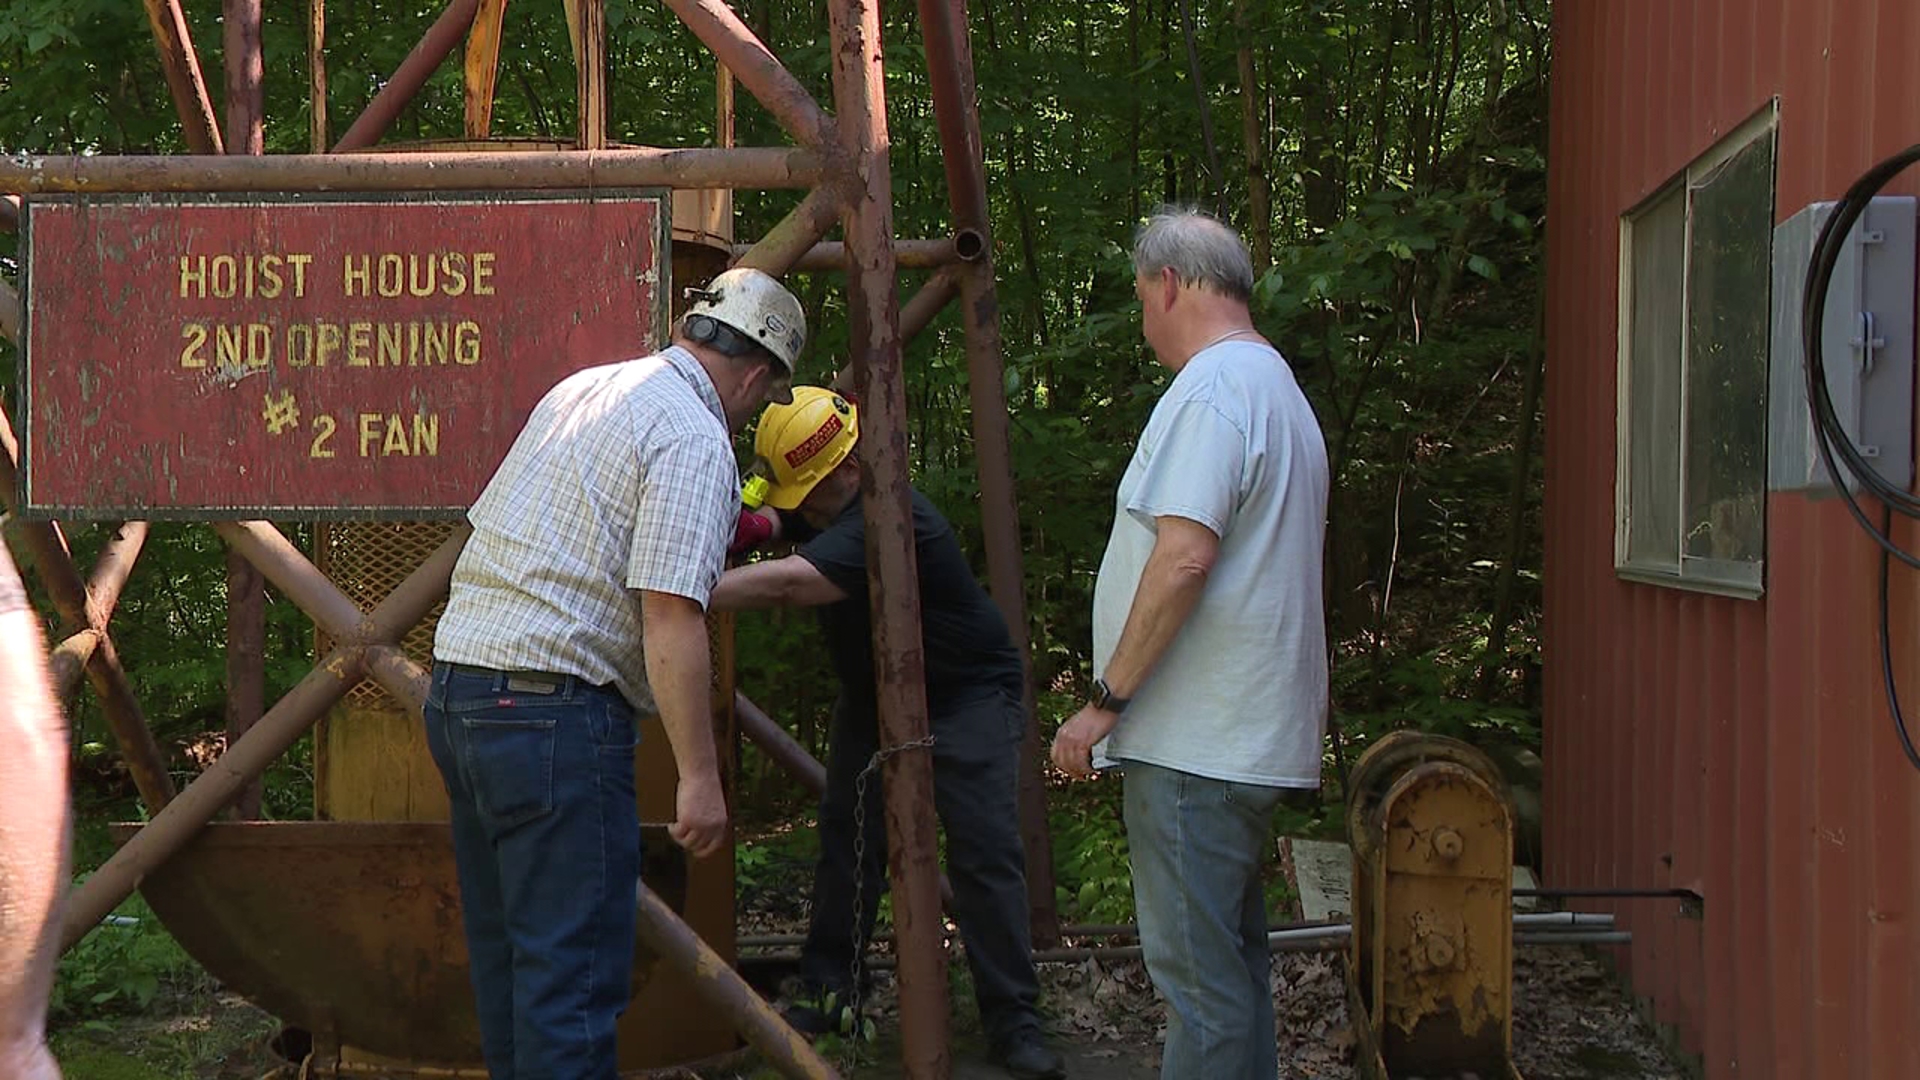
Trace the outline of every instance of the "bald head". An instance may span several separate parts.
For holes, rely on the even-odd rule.
[[[1133,251],[1133,268],[1137,278],[1153,278],[1170,269],[1182,286],[1200,288],[1243,303],[1250,302],[1254,278],[1250,254],[1237,233],[1212,216],[1196,209],[1160,208],[1137,230]]]

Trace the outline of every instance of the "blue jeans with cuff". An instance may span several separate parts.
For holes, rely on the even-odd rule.
[[[1270,958],[1261,868],[1274,810],[1289,793],[1288,789],[1221,781],[1135,761],[1123,761],[1124,809],[1140,938],[1149,975],[1169,1007],[1161,1080],[1276,1080],[1278,1068],[1274,1003],[1269,982]]]
[[[616,689],[588,684],[573,676],[500,671],[436,663],[424,712],[429,750],[447,785],[464,924],[486,1064],[492,1080],[612,1080],[616,1076],[615,1025],[630,999],[641,844],[634,777],[637,729],[632,708]]]

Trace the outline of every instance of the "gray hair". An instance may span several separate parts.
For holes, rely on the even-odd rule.
[[[1157,275],[1162,269],[1172,269],[1182,286],[1197,286],[1245,303],[1251,300],[1254,277],[1249,251],[1236,232],[1209,214],[1193,208],[1160,207],[1136,231],[1132,256],[1133,268],[1137,277]]]

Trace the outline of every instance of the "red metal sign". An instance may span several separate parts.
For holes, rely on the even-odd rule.
[[[573,192],[491,198],[408,195],[339,197],[83,196],[30,199],[24,213],[22,510],[66,517],[453,517],[472,504],[542,393],[572,370],[643,354],[664,336],[669,260],[665,195],[655,192]]]

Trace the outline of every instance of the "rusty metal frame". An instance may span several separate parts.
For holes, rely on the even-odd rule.
[[[879,0],[828,0],[834,114],[825,110],[723,0],[665,0],[720,62],[723,115],[736,82],[757,98],[798,144],[790,147],[737,147],[605,148],[604,0],[567,0],[579,81],[578,151],[354,154],[378,142],[432,73],[465,41],[466,135],[489,136],[505,0],[453,0],[327,155],[325,2],[309,0],[310,154],[261,156],[261,0],[223,0],[228,115],[223,139],[178,0],[143,0],[190,154],[170,157],[18,157],[0,161],[0,229],[17,226],[20,196],[49,192],[520,190],[563,187],[798,188],[807,192],[793,212],[754,244],[735,246],[736,262],[774,272],[843,269],[849,278],[852,366],[872,436],[862,440],[864,505],[873,537],[877,685],[886,746],[886,798],[902,989],[903,1056],[908,1077],[945,1079],[951,1071],[926,705],[918,643],[919,604],[908,503],[902,346],[957,297],[962,303],[992,590],[1024,652],[1027,629],[993,280],[988,206],[964,0],[920,0],[919,12],[954,216],[952,235],[924,241],[894,238]],[[251,602],[268,580],[316,622],[336,646],[270,710],[242,702],[230,719],[233,739],[220,760],[176,796],[120,662],[107,624],[147,534],[144,521],[124,524],[83,581],[55,521],[8,521],[6,540],[24,550],[61,616],[49,662],[64,693],[85,674],[102,700],[121,751],[155,816],[70,898],[63,945],[70,946],[235,798],[354,685],[370,677],[417,710],[427,675],[399,649],[400,638],[443,596],[466,531],[460,530],[370,612],[351,602],[269,522],[216,523],[231,553],[230,675],[237,689],[263,666]],[[834,1076],[673,914],[642,902],[641,932],[789,1076]],[[1037,942],[1052,940],[1051,869],[1044,827],[1030,828],[1039,770],[1031,767],[1021,794]],[[743,726],[790,770],[811,778],[820,765],[742,699]],[[0,501],[12,506],[20,460],[7,416],[0,412]],[[19,336],[21,297],[0,282],[0,335]],[[903,308],[896,275],[903,267],[935,271]],[[845,241],[822,242],[840,224]]]

